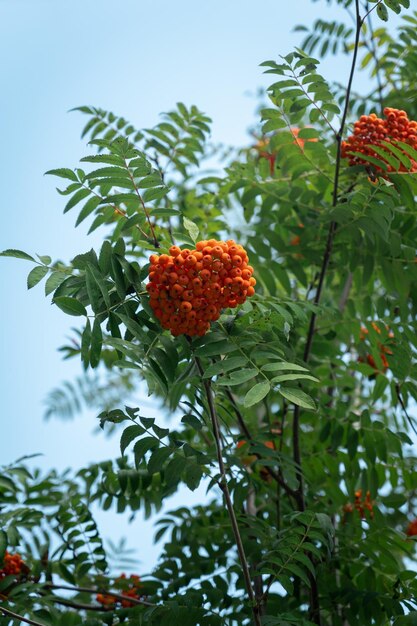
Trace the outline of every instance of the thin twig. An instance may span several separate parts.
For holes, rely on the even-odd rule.
[[[12,618],[31,625],[34,626],[45,626],[45,624],[43,624],[37,621],[27,618],[16,613],[2,606],[0,606],[0,611],[4,614],[2,615],[8,616]]]
[[[47,589],[57,590],[59,589],[73,591],[81,593],[98,594],[105,594],[110,595],[119,600],[127,600],[135,604],[139,605],[143,605],[151,607],[156,605],[141,599],[133,598],[124,594],[121,594],[107,589],[99,588],[82,587],[67,585],[47,584],[43,587]]]
[[[417,431],[416,428],[413,423],[412,419],[408,413],[403,399],[402,396],[399,383],[396,383],[395,386],[396,393],[402,409],[414,433],[417,435]]]
[[[160,245],[156,237],[155,231],[150,218],[150,215],[143,200],[142,196],[140,193],[136,183],[127,163],[125,159],[125,166],[136,193],[138,197],[143,209],[149,226],[151,231],[154,245],[155,248],[159,248]]]
[[[368,48],[374,60],[375,66],[375,72],[377,84],[378,92],[378,97],[380,108],[380,114],[383,114],[384,105],[383,92],[383,87],[381,77],[381,69],[377,53],[377,49],[375,43],[374,36],[374,32],[371,13],[369,12],[362,21],[366,18],[368,22],[370,34],[370,38]],[[369,5],[369,1],[367,4]]]
[[[260,607],[256,600],[252,584],[247,560],[242,540],[228,486],[226,472],[223,460],[221,437],[219,423],[211,386],[211,379],[204,377],[204,371],[200,360],[197,356],[193,356],[205,390],[216,447],[218,464],[221,477],[218,484],[224,496],[235,540],[242,569],[246,589],[252,609],[255,626],[261,626],[261,616]]]
[[[340,169],[341,165],[341,151],[342,139],[349,107],[350,98],[358,51],[361,29],[365,18],[361,18],[360,13],[359,0],[355,0],[356,27],[354,48],[350,72],[346,92],[345,104],[339,130],[336,136],[336,157],[332,198],[332,207],[336,207],[338,202]],[[303,480],[301,465],[300,434],[300,408],[297,404],[294,409],[293,428],[293,458],[298,468],[297,472],[298,484],[297,492],[300,512],[305,510],[305,504]],[[319,305],[326,275],[330,260],[337,226],[337,222],[333,221],[330,224],[323,258],[314,300],[314,305]],[[310,594],[310,618],[313,623],[320,625],[321,621],[318,588],[315,582],[311,580],[312,584]],[[307,364],[309,360],[315,328],[317,314],[314,310],[311,316],[303,358]]]
[[[225,392],[231,403],[235,412],[238,423],[242,433],[246,436],[249,441],[253,439],[251,434],[236,403],[235,399],[231,391],[226,388]],[[283,477],[280,473],[275,472],[271,467],[265,466],[264,468],[267,472],[284,490],[289,496],[296,499],[297,495],[296,491],[289,486],[285,481]],[[254,455],[257,459],[261,459],[261,455],[255,452]]]

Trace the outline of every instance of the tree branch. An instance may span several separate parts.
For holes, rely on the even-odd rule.
[[[251,433],[248,428],[239,409],[233,396],[230,390],[226,388],[225,392],[231,403],[235,412],[237,419],[239,425],[242,432],[249,440],[253,440]],[[269,466],[265,466],[265,469],[272,478],[283,488],[287,495],[297,500],[297,492],[288,485],[283,478],[281,474],[276,472],[271,468]],[[258,458],[256,459],[261,459],[261,455],[257,453],[253,454]]]
[[[37,621],[27,618],[16,613],[2,606],[0,606],[0,612],[4,613],[3,614],[3,615],[8,616],[12,618],[31,625],[34,626],[45,626],[45,624],[43,624]]]
[[[353,80],[356,64],[361,30],[363,23],[360,13],[359,0],[355,0],[356,27],[354,48],[346,93],[345,103],[339,130],[336,136],[336,158],[332,197],[332,207],[336,207],[338,202],[340,169],[341,165],[341,145],[347,117]],[[301,465],[300,436],[300,408],[297,404],[294,409],[293,428],[293,458],[298,468],[297,472],[298,484],[297,492],[300,512],[305,510],[305,505],[303,479]],[[338,223],[332,221],[329,226],[325,249],[314,300],[315,306],[320,303],[324,283],[332,252],[334,239]],[[313,623],[320,625],[321,623],[318,588],[316,584],[312,584],[310,598],[310,618]],[[303,358],[307,364],[309,360],[315,328],[317,313],[313,312],[311,316]]]
[[[245,586],[252,608],[254,622],[256,626],[261,626],[261,614],[260,607],[256,599],[252,585],[248,564],[233,505],[228,486],[226,473],[222,455],[222,448],[220,428],[211,385],[211,379],[203,378],[204,372],[200,359],[194,355],[194,359],[202,381],[205,390],[216,448],[218,464],[221,478],[218,484],[224,496],[240,561],[244,578]]]
[[[69,585],[59,585],[50,583],[43,586],[44,588],[54,590],[62,589],[63,590],[75,591],[81,593],[98,594],[100,593],[110,595],[119,600],[127,600],[132,603],[138,605],[142,605],[151,607],[156,605],[146,601],[147,600],[138,599],[106,589],[101,588],[97,588],[81,587]]]

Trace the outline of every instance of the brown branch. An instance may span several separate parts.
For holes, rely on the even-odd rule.
[[[53,583],[44,585],[44,588],[54,590],[62,589],[63,590],[75,591],[80,593],[99,594],[99,593],[104,594],[110,595],[119,600],[127,600],[132,603],[138,605],[142,605],[151,607],[156,605],[141,599],[133,598],[129,596],[108,590],[109,589],[97,588],[82,587],[67,585],[58,585]]]
[[[34,626],[45,626],[45,624],[43,624],[37,621],[27,618],[12,611],[2,606],[0,606],[0,611],[4,614],[2,615],[8,616],[12,618],[31,625]]]
[[[240,561],[246,589],[252,609],[253,618],[256,626],[261,626],[261,613],[259,604],[256,600],[252,584],[247,560],[242,540],[228,486],[226,472],[223,460],[220,428],[211,385],[211,379],[204,378],[204,371],[200,360],[197,356],[193,356],[205,390],[216,448],[218,464],[221,477],[218,484],[224,496]]]
[[[412,419],[407,410],[403,399],[402,396],[399,383],[396,383],[395,386],[396,394],[402,409],[414,433],[417,434],[417,432],[416,428],[413,423]]]
[[[225,392],[231,403],[235,412],[237,419],[239,425],[241,430],[248,440],[253,440],[252,436],[249,430],[237,405],[233,395],[231,391],[226,388]],[[281,474],[276,472],[268,466],[263,467],[271,477],[283,488],[287,495],[295,499],[297,498],[297,492],[288,485]],[[259,453],[254,452],[254,456],[258,459],[262,458]]]
[[[351,91],[358,53],[361,30],[365,18],[361,18],[360,13],[359,0],[355,0],[356,32],[351,67],[346,92],[345,104],[339,130],[336,136],[336,157],[332,198],[332,208],[337,206],[339,193],[339,182],[341,162],[341,145],[349,107]],[[305,504],[303,480],[301,465],[300,434],[300,408],[297,404],[294,409],[293,428],[293,457],[297,466],[298,490],[297,488],[299,511],[305,510]],[[327,238],[314,301],[314,305],[319,305],[326,275],[330,261],[337,225],[336,221],[332,221],[329,226]],[[320,625],[321,621],[319,599],[319,594],[316,582],[311,578],[310,605],[309,612],[310,618],[313,623]],[[304,361],[308,363],[310,356],[317,315],[315,310],[311,316],[304,353]]]
[[[366,18],[367,19],[369,27],[370,36],[369,43],[365,42],[365,44],[372,56],[374,60],[375,66],[375,72],[377,84],[378,92],[378,97],[380,109],[380,114],[383,114],[384,105],[383,88],[381,77],[381,68],[377,53],[377,48],[375,44],[374,33],[371,12],[369,12],[362,20],[362,24]],[[369,2],[366,3],[369,5]]]

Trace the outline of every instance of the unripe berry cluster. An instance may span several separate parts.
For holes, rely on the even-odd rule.
[[[0,571],[0,580],[10,575],[17,576],[21,574],[23,569],[27,569],[20,555],[16,553],[12,555],[6,551],[3,562],[3,567]]]
[[[379,355],[382,362],[384,374],[389,367],[389,363],[386,355],[392,355],[393,353],[391,349],[386,345],[380,342],[378,342]],[[378,367],[372,354],[366,354],[366,360],[369,365],[378,373],[379,371]],[[365,341],[366,338],[369,333],[368,329],[365,327],[361,327],[359,337],[361,341]],[[371,325],[377,334],[381,335],[381,329],[376,322],[371,322]],[[386,330],[388,334],[388,338],[393,340],[394,334],[386,325]],[[364,358],[359,357],[358,361],[363,362]]]
[[[115,579],[114,586],[122,595],[132,599],[139,600],[143,595],[140,590],[141,586],[139,575],[131,575],[128,579],[124,573],[121,576]],[[101,594],[101,593],[96,596],[97,601],[105,606],[115,608],[118,604],[124,608],[130,608],[137,605],[136,604],[127,599],[121,599],[109,594]]]
[[[221,310],[225,308],[233,308],[245,302],[246,298],[253,295],[256,281],[252,276],[254,270],[248,263],[248,256],[243,247],[232,240],[225,241],[210,240],[197,242],[195,250],[183,249],[173,245],[169,250],[169,254],[151,255],[150,259],[149,282],[146,287],[150,297],[150,306],[163,328],[169,329],[174,336],[185,334],[191,336],[202,336],[209,330],[211,322],[219,318]]]
[[[366,164],[366,161],[358,156],[352,154],[352,152],[357,152],[361,153],[365,156],[371,156],[383,161],[384,159],[372,149],[372,145],[384,148],[381,141],[392,142],[403,141],[415,149],[417,149],[417,122],[409,120],[405,111],[386,107],[384,110],[385,119],[379,118],[374,113],[368,116],[362,115],[359,120],[354,123],[354,133],[346,141],[342,142],[341,149],[341,156],[349,159],[349,165],[359,165]],[[408,171],[414,172],[417,171],[417,162],[411,160],[411,166],[408,170],[401,162],[399,170],[403,172]],[[387,163],[387,172],[397,171],[393,166]],[[382,167],[374,166],[377,171],[382,171]]]

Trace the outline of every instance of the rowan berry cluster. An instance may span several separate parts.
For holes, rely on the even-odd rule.
[[[357,510],[362,520],[366,517],[365,509],[369,511],[369,515],[371,519],[374,517],[373,507],[373,503],[371,499],[370,491],[367,491],[364,499],[363,497],[361,488],[355,492],[355,497],[354,504],[350,503],[346,504],[343,508],[345,513],[351,513],[355,510]]]
[[[149,282],[146,287],[150,297],[150,306],[164,329],[169,329],[174,337],[182,334],[203,336],[210,328],[210,323],[218,319],[222,309],[235,307],[254,294],[254,287],[256,280],[252,277],[253,269],[248,263],[248,256],[243,247],[232,240],[225,241],[210,240],[197,242],[195,250],[183,249],[173,245],[169,250],[169,254],[151,255],[150,259]]]
[[[140,580],[140,576],[136,575],[131,575],[128,579],[123,572],[120,577],[116,578],[114,584],[114,589],[120,590],[120,594],[128,598],[139,600],[143,595],[140,590],[142,586]],[[124,608],[130,608],[136,605],[135,603],[127,599],[121,599],[109,594],[101,594],[101,593],[96,596],[96,601],[105,606],[115,608],[119,605]]]
[[[20,575],[22,571],[27,569],[24,562],[19,554],[11,554],[6,551],[3,561],[3,567],[0,571],[0,581],[7,576],[11,576],[12,575],[16,577]]]
[[[381,142],[394,142],[401,141],[406,143],[417,150],[417,122],[409,120],[405,111],[386,107],[384,110],[385,119],[379,118],[376,114],[366,115],[362,115],[359,120],[354,123],[354,133],[346,141],[342,142],[341,149],[341,156],[348,159],[350,165],[362,165],[368,163],[359,156],[352,154],[352,152],[358,152],[365,156],[371,156],[383,161],[385,160],[372,149],[372,145],[384,148]],[[407,169],[404,164],[400,164],[399,171],[406,172],[413,172],[417,171],[417,162],[411,160],[411,167]],[[387,172],[397,171],[393,166],[387,163]],[[378,171],[382,171],[382,167],[372,166]]]
[[[392,351],[389,346],[388,346],[380,342],[378,344],[379,354],[383,367],[384,374],[389,367],[389,365],[386,355],[393,355]],[[379,372],[379,369],[372,354],[367,353],[366,358],[366,362],[377,372]],[[365,327],[361,327],[360,333],[359,337],[361,341],[365,341],[366,338],[369,333],[368,329]],[[377,334],[381,335],[381,328],[374,321],[370,324]],[[394,337],[394,333],[386,326],[386,330],[388,334],[388,338],[391,339]],[[364,358],[359,357],[358,361],[363,362]]]

